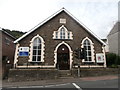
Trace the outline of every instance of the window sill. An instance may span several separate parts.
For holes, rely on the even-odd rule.
[[[74,40],[72,39],[58,39],[54,38],[54,40]]]
[[[92,61],[84,61],[81,63],[88,64],[92,64],[96,62]]]
[[[87,63],[92,62],[96,62],[94,61],[81,61],[84,62],[89,62]]]
[[[44,61],[29,61],[27,62],[34,63],[40,63]]]

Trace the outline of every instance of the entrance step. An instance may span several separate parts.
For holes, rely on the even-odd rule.
[[[59,70],[59,77],[71,77],[72,75],[70,70]]]

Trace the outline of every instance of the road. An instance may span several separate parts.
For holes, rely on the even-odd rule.
[[[52,90],[54,89],[57,90],[55,89],[60,90],[66,89],[65,90],[67,89],[72,90],[97,90],[95,89],[100,90],[104,90],[103,88],[107,88],[105,90],[106,90],[107,90],[108,87],[108,90],[118,90],[117,87],[118,89],[118,79],[113,79],[111,80],[104,80],[90,81],[82,81],[69,83],[59,84],[50,85],[40,86],[28,86],[24,87],[26,86],[22,87],[19,87],[15,88],[17,87],[7,88],[2,89],[5,90],[42,90],[46,89],[44,90],[49,89],[50,90],[51,89]]]

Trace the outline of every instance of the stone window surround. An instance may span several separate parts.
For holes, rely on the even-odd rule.
[[[59,27],[59,29],[56,31],[53,32],[53,39],[73,39],[73,35],[72,32],[67,30],[67,28],[63,25]],[[60,37],[61,36],[60,33],[61,33],[61,30],[63,28],[65,29],[65,38],[62,38]],[[56,33],[58,33],[56,34]],[[68,35],[70,35],[68,36]],[[56,38],[56,37],[58,37]],[[57,35],[58,34],[58,35]]]
[[[34,36],[30,42],[30,53],[29,58],[31,58],[27,61],[32,62],[44,62],[44,53],[45,47],[45,43],[42,37],[38,34],[35,36]],[[32,58],[33,54],[33,43],[34,39],[37,39],[35,38],[40,38],[41,42],[41,61],[32,61],[32,60],[33,56]]]
[[[104,67],[107,67],[106,63],[106,59],[105,50],[105,46],[103,44],[102,49],[102,51],[104,55]]]
[[[14,67],[16,68],[17,67],[18,57],[19,52],[18,51],[20,44],[18,43],[17,42],[16,47],[14,59]]]
[[[91,61],[85,61],[85,59],[82,60],[82,62],[95,62],[95,58],[94,49],[94,44],[91,39],[90,39],[87,37],[85,37],[82,41],[81,45],[82,44],[81,48],[84,48],[84,42],[86,39],[89,40],[91,47]]]

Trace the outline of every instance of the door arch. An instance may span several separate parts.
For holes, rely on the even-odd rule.
[[[70,59],[69,52],[70,54],[69,49],[65,44],[63,44],[59,46],[57,52],[57,61],[56,68],[60,70],[69,70],[70,68]]]
[[[73,57],[73,52],[69,44],[68,44],[64,41],[63,41],[57,45],[54,51],[54,67],[58,66],[57,65],[57,51],[60,45],[61,46],[63,44],[67,46],[69,50],[69,54],[70,62],[70,67],[68,68],[72,69]]]

